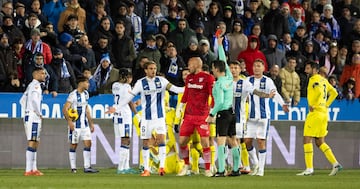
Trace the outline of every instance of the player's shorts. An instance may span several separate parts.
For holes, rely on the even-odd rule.
[[[235,136],[236,133],[235,128],[235,116],[233,113],[232,108],[229,108],[231,109],[220,111],[218,112],[216,116],[216,132],[218,136]]]
[[[165,118],[157,118],[159,119],[147,120],[143,120],[142,118],[140,125],[141,123],[140,132],[140,138],[143,139],[148,139],[152,138],[152,132],[156,132],[157,134],[161,134],[166,135],[166,129]]]
[[[29,113],[25,115],[24,119],[24,123],[25,133],[28,141],[39,141],[40,139],[40,134],[41,130],[42,122],[41,118],[34,113]]]
[[[244,121],[240,121],[240,123],[236,123],[235,125],[236,133],[236,138],[240,138],[240,139],[244,138],[244,133],[245,123]]]
[[[216,124],[214,123],[210,123],[209,125],[210,137],[216,137]]]
[[[115,137],[122,137],[120,138],[127,137],[131,137],[132,135],[132,119],[131,115],[125,116],[120,116],[116,114],[115,114],[113,118],[114,125],[114,129]]]
[[[326,136],[328,132],[327,129],[328,121],[328,117],[327,113],[317,112],[309,112],[306,118],[304,126],[304,136],[319,137],[324,137]]]
[[[180,128],[180,132],[179,135],[182,136],[191,136],[191,135],[194,131],[195,128],[199,133],[201,137],[209,137],[210,132],[209,131],[209,127],[208,123],[205,122],[207,116],[198,116],[186,115]]]
[[[244,130],[244,138],[265,139],[267,138],[270,122],[270,120],[268,119],[249,119],[247,122],[247,123]]]
[[[90,127],[85,127],[87,128],[75,128],[72,132],[69,128],[68,133],[68,139],[71,144],[77,144],[81,141],[87,140],[91,140],[91,134]]]

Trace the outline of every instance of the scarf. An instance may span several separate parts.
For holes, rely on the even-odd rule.
[[[62,59],[61,72],[61,78],[66,79],[64,78],[68,78],[70,77],[70,73],[69,72],[64,58]]]
[[[99,64],[94,73],[94,80],[96,84],[97,88],[99,88],[106,83],[106,82],[110,76],[110,73],[112,69],[112,65],[111,65],[107,68],[106,69],[102,68],[101,64]],[[105,72],[105,73],[103,76],[102,73],[104,70]]]
[[[37,42],[36,43],[34,47],[33,48],[33,44],[32,46],[33,42],[31,38],[30,41],[29,39],[27,43],[26,41],[25,48],[28,50],[32,52],[32,54],[36,54],[34,53],[39,52],[43,53],[43,48],[42,41],[40,40]]]

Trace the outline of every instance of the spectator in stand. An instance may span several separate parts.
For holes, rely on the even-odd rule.
[[[229,42],[229,57],[230,61],[236,61],[239,53],[247,49],[248,42],[248,38],[247,37],[243,32],[243,24],[241,20],[237,19],[235,20],[234,20],[231,33],[226,34],[227,37]]]
[[[309,37],[307,33],[306,32],[306,28],[304,24],[298,26],[296,31],[294,35],[294,39],[298,40],[300,45],[299,49],[303,52],[305,43],[305,41],[309,39]]]
[[[96,0],[95,3],[95,9],[93,10],[87,10],[86,21],[87,28],[87,32],[93,34],[93,33],[96,34],[95,32],[97,28],[101,25],[101,21],[103,17],[109,17],[109,20],[112,20],[108,14],[105,9],[105,1],[100,0]],[[111,26],[113,29],[113,22]]]
[[[15,62],[14,55],[10,45],[9,46],[9,42],[7,34],[3,33],[1,34],[0,35],[0,87],[0,91],[11,92],[19,91],[18,90],[21,84],[19,79],[18,78],[17,66],[17,62]]]
[[[179,21],[176,29],[170,33],[169,38],[169,40],[174,42],[175,46],[178,51],[180,55],[184,49],[188,46],[190,38],[196,36],[194,31],[187,26],[187,22],[186,19],[179,19]]]
[[[289,32],[292,38],[296,30],[296,23],[293,17],[291,16],[290,11],[290,7],[288,3],[283,3],[281,6],[281,10],[282,14],[288,22]]]
[[[43,30],[41,40],[46,43],[53,49],[53,48],[58,46],[59,44],[58,36],[56,32],[54,30],[54,25],[50,22],[49,22],[45,24],[44,32]]]
[[[144,31],[146,35],[150,34],[154,34],[158,33],[159,29],[159,23],[164,20],[166,20],[165,16],[161,13],[161,8],[160,4],[155,2],[155,3],[152,4],[151,13],[145,24],[145,28]]]
[[[116,15],[112,17],[112,21],[113,19],[115,23],[116,22],[119,20],[122,20],[125,24],[125,32],[127,36],[134,36],[134,31],[132,23],[129,16],[128,15],[128,7],[125,3],[121,1],[117,10],[116,14],[113,15]]]
[[[340,69],[340,65],[338,57],[339,51],[338,46],[336,41],[335,41],[330,44],[330,47],[328,51],[324,56],[320,57],[319,61],[319,65],[320,67],[324,66],[326,67],[328,71],[327,75],[333,75],[333,74],[337,75],[341,75]]]
[[[128,71],[132,72],[132,68],[134,67],[133,63],[136,58],[136,52],[133,41],[130,37],[125,35],[125,23],[120,20],[116,22],[115,27],[115,32],[114,39],[112,45],[112,49],[111,47],[114,56],[116,60],[117,61],[113,63],[114,67],[118,69],[122,68],[126,68]]]
[[[87,68],[86,67],[83,71],[83,76],[87,78],[89,81],[89,89],[88,87],[89,96],[93,96],[98,95],[96,83],[92,74],[91,73],[91,69]]]
[[[334,4],[334,15],[337,19],[338,18],[341,16],[342,12],[346,6],[348,8],[350,12],[352,17],[359,18],[360,18],[360,16],[359,3],[357,3],[353,0],[344,0],[342,1],[335,1]]]
[[[99,64],[101,59],[104,55],[108,55],[111,61],[111,62],[115,63],[116,61],[115,57],[112,52],[111,49],[111,44],[109,44],[109,42],[106,36],[100,36],[100,37],[96,44],[94,44],[93,49],[95,56],[95,60],[97,65]]]
[[[329,47],[328,43],[325,41],[325,37],[326,33],[320,28],[315,32],[314,37],[312,41],[313,41],[314,52],[317,52],[318,57],[324,56],[328,51]]]
[[[135,3],[132,1],[130,1],[128,7],[128,15],[130,18],[132,25],[132,26],[134,30],[134,35],[133,39],[135,48],[137,50],[139,50],[139,48],[142,44],[142,31],[143,33],[142,22],[141,17],[137,15],[134,11],[135,11]]]
[[[84,69],[83,72],[85,69],[85,68],[92,69],[96,67],[95,53],[94,52],[91,45],[90,46],[89,40],[87,35],[84,35],[80,38],[79,43],[79,52],[81,56],[85,57],[86,61],[86,65]]]
[[[255,21],[252,17],[251,10],[247,8],[246,8],[244,12],[244,16],[241,18],[243,22],[244,26],[244,34],[248,36],[252,34],[252,30],[255,23]]]
[[[317,32],[319,28],[323,27],[323,25],[320,21],[320,13],[319,13],[315,11],[312,14],[311,18],[311,22],[307,25],[309,33],[309,38],[312,39],[315,37],[316,30]]]
[[[76,77],[72,68],[71,64],[63,58],[63,54],[61,50],[61,49],[56,48],[58,49],[54,49],[52,62],[50,65],[54,73],[57,80],[57,89],[55,88],[58,94],[59,93],[69,93],[74,89],[76,88]],[[53,75],[50,76],[53,77]]]
[[[115,36],[113,36],[113,30],[114,24],[109,16],[105,16],[101,18],[98,26],[95,30],[94,33],[92,33],[90,41],[91,41],[91,44],[95,44],[98,40],[100,36],[105,36],[108,38],[109,44],[112,44],[113,38],[115,38]]]
[[[208,20],[204,23],[205,27],[205,33],[209,34],[208,37],[209,39],[213,38],[213,32],[214,34],[220,21],[223,21],[223,18],[222,9],[218,1],[213,1],[209,4],[209,8],[207,12],[206,16]],[[224,24],[225,26],[226,28],[226,24]],[[225,29],[224,34],[226,31]],[[217,52],[216,53],[217,55]]]
[[[259,10],[259,8],[261,4],[258,0],[250,0],[248,9],[249,7],[251,14],[251,18],[254,20],[255,24],[259,23],[259,25],[262,21],[263,16]]]
[[[218,22],[218,23],[216,28],[218,29],[214,32],[213,32],[211,37],[209,37],[210,41],[211,48],[215,54],[218,59],[218,48],[219,44],[217,44],[217,38],[216,34],[219,30],[220,33],[218,35],[223,37],[222,45],[225,51],[225,54],[228,60],[229,56],[229,39],[227,38],[226,31],[226,24],[222,21]]]
[[[304,70],[306,61],[306,58],[299,49],[300,45],[299,41],[298,41],[294,39],[291,43],[291,50],[286,53],[286,58],[291,57],[295,57],[296,59],[296,69],[295,69],[298,74],[299,74]]]
[[[161,54],[161,57],[165,56],[167,49],[167,38],[162,34],[157,34],[156,36],[155,34],[156,41],[156,45],[159,50]]]
[[[322,14],[324,9],[324,6],[330,2],[327,0],[318,0],[315,8],[316,9],[314,10],[320,14]],[[316,3],[316,1],[313,2]]]
[[[7,1],[3,3],[1,8],[0,15],[0,25],[1,27],[3,23],[2,22],[3,18],[5,15],[12,16],[13,16],[13,5],[12,1]]]
[[[15,38],[13,44],[12,43],[13,58],[15,62],[17,67],[17,71],[18,75],[17,75],[20,82],[20,87],[19,87],[17,92],[22,92],[25,90],[24,77],[25,77],[24,75],[25,73],[24,72],[22,59],[20,57],[20,53],[22,48],[24,44],[24,40],[20,38]]]
[[[168,16],[169,8],[168,8],[170,1],[171,0],[161,0],[160,6],[161,10],[161,14],[166,17]]]
[[[160,71],[161,69],[160,58],[161,60],[161,53],[157,47],[156,44],[156,37],[153,35],[148,35],[146,39],[146,47],[139,52],[138,57],[144,57],[142,56],[149,57],[147,58],[151,61],[154,61],[156,64],[157,70]],[[139,63],[139,58],[136,65],[136,68],[140,68]]]
[[[293,16],[295,14],[293,13],[299,11],[300,20],[303,22],[305,22],[305,12],[300,2],[298,1],[300,0],[291,0],[288,2],[290,7],[290,12]],[[299,10],[296,10],[297,9]]]
[[[240,67],[240,74],[241,74],[247,77],[251,75],[247,72],[246,64],[244,59],[240,59],[238,60]]]
[[[67,17],[67,21],[65,25],[63,27],[63,32],[61,33],[67,33],[71,35],[76,43],[77,43],[81,36],[85,34],[84,30],[81,30],[80,27],[78,20],[78,16],[74,14],[72,14]]]
[[[270,68],[274,65],[278,65],[280,68],[284,67],[287,61],[286,62],[285,56],[285,52],[277,48],[278,41],[276,35],[274,35],[270,34],[268,37],[268,48],[262,50],[266,58],[266,62],[268,63],[268,67]]]
[[[40,52],[36,52],[31,59],[31,61],[30,65],[26,66],[24,71],[25,75],[25,81],[26,87],[32,80],[32,71],[36,68],[44,68],[46,72],[45,82],[44,83],[42,87],[43,93],[46,94],[52,94],[53,97],[56,97],[58,94],[56,90],[58,87],[57,79],[56,75],[53,70],[49,64],[44,64],[44,59],[45,61],[43,54]]]
[[[270,71],[265,74],[266,76],[270,77],[273,81],[276,87],[277,91],[279,91],[281,95],[282,87],[282,81],[279,75],[280,71],[280,67],[276,64],[274,64],[270,69]]]
[[[133,71],[134,75],[133,73],[133,81],[132,85],[139,79],[145,77],[146,75],[144,69],[144,64],[147,62],[149,62],[149,58],[145,56],[142,56],[138,58],[139,66],[139,68],[134,68]]]
[[[285,18],[283,14],[281,14],[281,11],[279,7],[279,1],[277,0],[272,0],[270,3],[270,10],[264,15],[262,25],[263,23],[263,28],[267,28],[264,30],[264,34],[267,38],[270,34],[274,34],[279,40],[283,35],[284,33],[288,33],[289,31],[288,22]]]
[[[182,57],[178,55],[175,46],[172,45],[167,47],[166,56],[162,57],[160,61],[161,65],[161,69],[160,72],[164,74],[166,79],[171,83],[177,86],[184,86],[184,83],[182,77],[182,71],[183,71],[185,67],[185,63],[182,58]],[[174,95],[174,93],[170,92],[171,95]]]
[[[95,81],[97,86],[97,91],[101,94],[112,94],[112,84],[117,81],[118,81],[119,77],[119,73],[118,69],[114,68],[112,64],[111,63],[109,55],[105,54],[104,54],[100,61],[100,63],[97,67],[93,75]]]
[[[355,95],[355,90],[356,82],[354,78],[349,78],[348,80],[343,87],[343,94],[345,99],[350,100],[355,100],[356,96]]]
[[[25,19],[25,24],[22,30],[22,32],[25,38],[25,40],[29,40],[31,37],[30,32],[31,34],[32,29],[39,29],[37,30],[42,31],[41,25],[41,21],[38,19],[37,15],[33,14],[29,14],[26,20]]]
[[[294,8],[292,12],[292,15],[295,21],[296,28],[301,25],[305,25],[305,22],[302,20],[301,11],[299,8]]]
[[[331,4],[326,4],[323,9],[323,14],[321,15],[320,22],[324,23],[327,31],[331,34],[331,38],[335,40],[340,40],[341,35],[340,31],[340,27],[337,21],[333,15],[333,8]]]
[[[305,66],[305,68],[304,72],[303,72],[299,74],[300,78],[300,88],[301,86],[300,95],[302,97],[307,97],[307,88],[309,81],[309,79],[311,75],[312,69],[311,67],[312,61],[308,61]]]
[[[358,82],[355,83],[355,91],[354,96],[355,98],[359,98],[360,96],[360,82],[357,81],[360,81],[360,53],[359,53],[352,55],[352,64],[350,65],[345,65],[343,72],[340,78],[340,86],[344,88],[345,87],[345,83],[351,78],[355,78],[353,79]]]
[[[204,34],[205,27],[203,23],[201,22],[200,21],[196,27],[195,32],[196,37],[198,40],[199,41],[203,39],[209,40],[208,39]]]
[[[198,23],[201,22],[205,25],[208,19],[206,14],[205,11],[205,1],[203,0],[196,0],[196,2],[195,7],[191,9],[191,11],[187,20],[189,21],[189,27],[194,30],[195,30]],[[204,34],[206,36],[210,35],[209,34],[205,29]],[[181,49],[176,48],[179,50]],[[217,24],[215,23],[214,23],[212,24]]]
[[[227,5],[224,7],[224,11],[223,20],[226,24],[226,34],[227,34],[233,31],[233,26],[235,21],[235,17],[233,13],[233,9],[231,5]]]
[[[345,45],[352,46],[354,41],[360,41],[360,19],[357,19],[355,23],[352,31],[349,36],[348,36],[344,38],[343,39],[344,42],[343,42]]]
[[[277,45],[280,50],[285,51],[285,53],[291,50],[291,43],[292,39],[290,33],[284,33],[282,37],[278,43],[278,45]]]
[[[244,59],[247,68],[252,68],[253,66],[253,64],[256,59],[260,59],[264,61],[264,70],[265,72],[268,71],[268,64],[267,64],[265,55],[259,50],[260,44],[260,42],[257,36],[253,35],[252,35],[248,37],[248,45],[246,50],[239,53],[237,60]],[[248,70],[248,71],[250,75],[253,75],[253,71],[252,69]]]
[[[52,57],[51,49],[48,44],[45,43],[40,40],[40,30],[35,28],[36,29],[32,29],[30,34],[31,38],[31,39],[28,40],[23,47],[20,53],[20,57],[22,60],[22,62],[25,69],[27,65],[31,64],[32,58],[35,53],[38,52],[42,53],[42,55],[44,58],[44,64],[50,64]]]
[[[259,50],[262,49],[266,48],[267,46],[267,38],[262,34],[262,30],[261,25],[260,23],[256,23],[256,25],[255,23],[251,29],[251,35],[254,35],[258,37],[260,43]],[[249,36],[248,37],[249,39]]]
[[[188,46],[185,50],[182,51],[181,56],[182,57],[183,57],[184,62],[187,64],[190,59],[191,58],[197,56],[195,57],[199,57],[200,55],[199,43],[198,42],[196,38],[195,37],[191,37],[193,38],[190,38]]]
[[[58,31],[57,24],[59,20],[60,16],[60,15],[66,8],[63,3],[62,0],[48,0],[44,5],[42,10],[43,14],[47,16],[48,21],[54,24],[54,30],[57,34]]]
[[[15,9],[16,7],[15,11],[15,15],[14,20],[13,22],[16,27],[21,30],[22,30],[25,24],[25,22],[27,15],[25,11],[25,5],[19,2],[17,4],[16,2]]]
[[[21,30],[16,27],[13,23],[13,18],[10,16],[5,15],[3,18],[3,25],[1,26],[2,32],[6,33],[8,37],[9,43],[11,45],[13,44],[13,40],[16,38],[22,38],[24,41],[25,39]]]
[[[168,27],[169,32],[175,30],[177,26],[177,23],[179,19],[178,13],[176,9],[172,8],[170,9],[169,10],[169,15],[165,17],[169,25],[169,29]],[[163,20],[162,22],[164,22]],[[160,26],[159,28],[161,28]]]
[[[295,70],[296,66],[296,58],[294,57],[288,57],[287,59],[287,63],[285,67],[281,69],[279,75],[282,81],[281,93],[283,98],[285,102],[286,103],[293,106],[297,106],[300,101],[300,78],[298,74],[297,74]]]
[[[42,25],[42,27],[44,27],[43,23],[44,24],[48,22],[47,18],[42,12],[40,4],[40,0],[32,0],[31,4],[31,8],[28,12],[28,14],[33,14],[37,15],[37,16],[40,21]]]
[[[346,45],[341,45],[339,51],[338,55],[338,59],[339,67],[338,67],[341,74],[343,71],[343,69],[345,65],[347,60],[348,50],[348,49]],[[340,78],[340,75],[337,77]]]
[[[163,35],[167,38],[169,38],[170,32],[170,23],[166,20],[164,20],[160,22],[159,26],[159,30],[158,34],[162,34]],[[177,24],[177,23],[178,22],[174,23]],[[176,28],[176,25],[175,26]]]
[[[84,9],[82,8],[78,2],[78,0],[69,0],[68,6],[67,7],[60,15],[57,28],[58,28],[58,32],[60,33],[64,31],[64,26],[68,20],[68,17],[73,14],[74,14],[77,16],[78,20],[78,24],[79,28],[81,31],[85,31],[86,25],[86,13]]]
[[[311,5],[311,0],[303,0],[302,3],[302,8],[304,9],[305,15],[305,25],[308,26],[310,24],[313,11]]]
[[[307,40],[304,44],[304,48],[302,52],[302,54],[306,57],[306,61],[310,61],[319,62],[319,58],[316,52],[314,52],[313,44],[312,40]]]
[[[213,61],[217,59],[215,54],[212,50],[211,52],[209,41],[206,39],[201,39],[199,43],[200,58],[201,58],[203,62],[203,66],[206,65],[210,67]]]
[[[356,21],[356,17],[353,17],[351,14],[349,6],[345,6],[344,8],[343,6],[341,17],[337,17],[340,29],[340,32],[342,36],[346,36],[345,38],[350,35],[353,29],[354,25]],[[343,41],[343,37],[339,40]]]
[[[342,90],[339,85],[339,81],[337,79],[336,75],[330,75],[328,78],[329,83],[335,88],[338,93],[338,96],[335,98],[339,100],[343,99],[343,94]]]

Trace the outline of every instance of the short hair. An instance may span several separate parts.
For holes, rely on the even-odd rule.
[[[234,61],[230,61],[229,63],[229,67],[231,65],[235,65],[240,66],[240,62],[236,60]]]
[[[286,58],[287,62],[289,62],[291,60],[295,60],[296,62],[296,57],[290,56]]]
[[[122,83],[126,83],[127,80],[130,75],[131,77],[131,72],[129,72],[129,70],[125,68],[120,68],[119,71],[119,78],[118,80]]]
[[[254,60],[254,64],[255,62],[259,62],[263,64],[264,66],[265,64],[264,60],[258,58]]]
[[[77,84],[82,83],[80,82],[88,81],[88,77],[87,79],[86,77],[81,75],[82,76],[78,76],[76,80]]]
[[[34,73],[38,71],[44,70],[46,68],[42,67],[34,67],[33,71],[31,72]]]
[[[203,64],[202,66],[202,70],[206,72],[210,72],[210,68],[207,64]]]
[[[115,26],[118,24],[120,24],[124,26],[125,28],[125,22],[122,20],[118,20],[115,22]]]
[[[147,69],[149,65],[153,65],[152,64],[156,65],[157,64],[153,61],[149,61],[144,64],[144,69]]]
[[[226,67],[225,63],[226,64],[224,61],[220,60],[215,60],[212,62],[212,66],[217,69],[220,71],[218,72],[225,72]]]
[[[315,69],[319,70],[320,66],[319,68],[319,64],[313,61],[309,61],[305,64],[308,65],[310,65],[311,68],[315,68]]]

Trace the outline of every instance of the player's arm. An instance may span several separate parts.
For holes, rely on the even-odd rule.
[[[270,86],[268,86],[270,90],[271,91],[275,91],[274,101],[278,103],[282,106],[282,108],[285,112],[289,112],[289,109],[287,103],[286,105],[283,99],[279,93],[278,92],[274,83],[272,79],[269,79],[269,82],[266,83]]]
[[[32,105],[34,109],[35,114],[41,118],[42,117],[41,108],[41,104],[40,106],[38,105],[42,103],[38,103],[41,102],[41,91],[36,91],[36,90],[32,92],[30,97]]]
[[[255,88],[254,87],[249,81],[250,80],[246,79],[244,81],[244,86],[243,90],[244,89],[246,93],[251,93],[260,97],[261,98],[273,98],[275,96],[276,92],[277,91],[272,90],[270,93],[266,93],[259,90]]]
[[[178,87],[170,83],[169,82],[166,86],[166,89],[177,94],[182,93],[184,93],[184,87]]]
[[[327,88],[327,92],[328,96],[326,103],[326,107],[329,107],[331,105],[338,95],[337,91],[336,90],[330,83],[326,81]]]
[[[231,73],[230,69],[227,63],[227,60],[225,52],[223,45],[223,41],[224,37],[219,37],[217,38],[218,48],[219,60],[224,61],[225,63],[225,75],[229,80],[231,79],[232,81],[233,77]]]
[[[91,114],[91,112],[88,104],[86,107],[86,116],[88,120],[90,127],[92,133],[94,131],[94,127],[93,120]]]
[[[71,131],[74,130],[74,124],[68,113],[68,109],[69,110],[71,106],[71,102],[69,101],[67,101],[64,105],[62,110],[64,117],[66,120]]]

